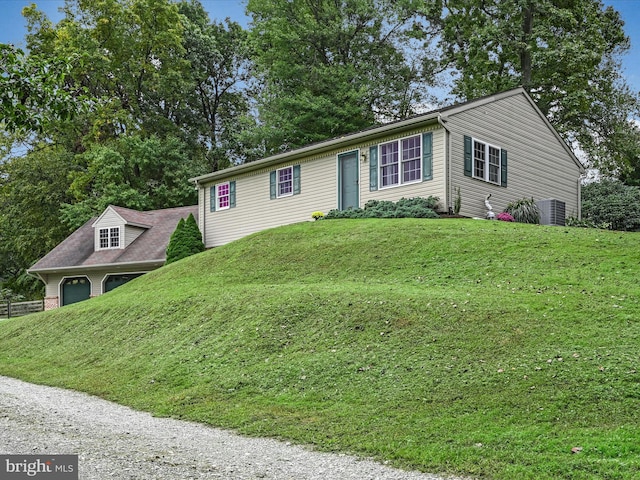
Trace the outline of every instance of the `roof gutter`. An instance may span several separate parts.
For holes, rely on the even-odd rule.
[[[388,134],[409,129],[415,126],[438,118],[440,114],[439,110],[428,114],[417,116],[389,124],[371,128],[350,135],[339,137],[278,154],[262,159],[189,179],[198,186],[221,178],[225,178],[234,175],[247,173],[276,164],[297,159],[312,154],[320,154],[343,146],[346,147],[355,143],[360,143],[384,133]]]
[[[41,273],[63,273],[70,272],[77,270],[85,272],[88,270],[95,270],[107,268],[112,269],[118,269],[122,267],[126,267],[139,266],[143,267],[147,266],[157,266],[159,267],[164,265],[166,260],[151,260],[140,262],[141,261],[133,262],[112,263],[89,265],[79,265],[64,267],[56,267],[37,269],[28,269],[27,273],[33,276],[37,276],[42,280],[40,276]]]

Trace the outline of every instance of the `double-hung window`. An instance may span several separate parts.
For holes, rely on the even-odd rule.
[[[286,196],[293,195],[293,166],[288,167],[277,170],[277,196],[282,197]]]
[[[380,145],[380,159],[379,166],[380,170],[379,175],[382,188],[420,181],[422,178],[422,154],[421,137],[419,135],[389,142]]]
[[[120,227],[111,227],[109,228],[103,228],[99,229],[99,248],[101,249],[120,248]]]
[[[230,182],[227,182],[216,185],[216,198],[217,210],[221,210],[230,208]]]
[[[492,183],[499,184],[501,180],[500,176],[501,166],[501,149],[486,143],[473,139],[473,177]]]
[[[270,200],[301,194],[301,166],[297,164],[270,171],[269,177],[270,186],[269,184]]]
[[[210,186],[210,211],[212,212],[234,208],[236,205],[236,181],[229,181]]]

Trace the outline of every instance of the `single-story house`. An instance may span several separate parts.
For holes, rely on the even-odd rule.
[[[191,179],[199,191],[199,225],[206,248],[216,247],[263,229],[312,219],[311,212],[362,207],[370,200],[397,200],[404,198],[436,196],[440,199],[439,210],[445,213],[453,211],[457,198],[462,216],[484,218],[487,214],[486,199],[489,194],[494,213],[502,211],[509,202],[531,197],[556,210],[550,213],[555,222],[564,222],[565,214],[580,217],[580,182],[585,170],[583,166],[522,87],[511,90],[451,106],[307,146]]]
[[[108,206],[101,215],[88,221],[29,269],[28,273],[41,279],[46,285],[45,302],[45,310],[51,309],[70,304],[103,294],[137,277],[164,265],[166,257],[166,250],[171,236],[181,218],[185,219],[192,213],[197,219],[198,207],[193,206],[147,211],[143,212],[116,206]]]

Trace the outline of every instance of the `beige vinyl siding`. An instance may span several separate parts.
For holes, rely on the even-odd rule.
[[[129,225],[125,225],[125,248],[135,241],[140,235],[146,231],[146,228],[137,227]]]
[[[113,209],[107,208],[103,214],[94,224],[94,248],[96,251],[100,249],[99,236],[100,229],[116,227],[120,227],[120,248],[124,248],[123,232],[124,226],[124,221],[121,216],[116,213]]]
[[[95,226],[96,229],[114,227],[121,226],[124,224],[124,220],[112,209],[108,208],[98,220],[96,221]]]
[[[440,199],[438,208],[444,210],[445,206],[446,187],[445,176],[445,157],[446,135],[445,130],[435,125],[429,128],[425,128],[409,133],[382,138],[374,144],[366,146],[367,156],[370,146],[377,145],[393,140],[410,137],[414,135],[431,131],[433,135],[432,151],[433,155],[432,167],[433,175],[432,180],[422,181],[405,185],[401,185],[370,191],[369,170],[369,163],[361,164],[360,175],[360,201],[361,207],[370,200],[384,200],[397,201],[402,198],[425,197],[434,196]]]
[[[336,155],[327,155],[305,161],[297,161],[258,171],[242,176],[221,180],[221,182],[236,181],[236,207],[212,212],[210,210],[210,187],[216,184],[206,184],[200,193],[200,198],[205,199],[206,215],[201,216],[204,220],[205,242],[207,247],[219,246],[258,231],[282,225],[311,220],[312,212],[319,210],[325,213],[336,207],[337,196],[336,189]],[[295,164],[299,164],[301,189],[300,194],[274,199],[270,199],[270,171]]]
[[[203,184],[199,191],[199,202],[201,206],[200,227],[204,234],[205,245],[209,248],[222,245],[255,232],[278,226],[305,221],[312,221],[311,214],[315,211],[327,212],[338,207],[338,155],[353,152],[358,152],[359,203],[361,208],[368,200],[375,199],[396,201],[403,197],[408,198],[419,196],[427,197],[433,195],[443,200],[445,193],[444,171],[445,133],[436,123],[427,127],[393,136],[380,137],[375,143],[370,142],[335,150],[328,153],[299,160],[286,162],[243,175],[231,176],[212,183]],[[433,131],[433,180],[374,191],[369,191],[369,148],[373,145],[426,132]],[[284,167],[300,164],[300,194],[270,200],[270,172]],[[210,212],[210,190],[212,186],[229,181],[236,181],[236,207]],[[367,160],[362,162],[361,153],[366,154]]]
[[[578,214],[578,206],[580,169],[551,130],[522,93],[506,97],[450,116],[446,125],[450,132],[451,162],[451,184],[449,201],[453,204],[456,188],[460,187],[461,199],[461,215],[484,217],[487,210],[484,203],[485,195],[491,194],[490,204],[496,214],[504,210],[508,203],[525,197],[540,200],[552,198],[565,202],[567,216]],[[464,175],[464,135],[508,151],[507,187],[503,187]]]

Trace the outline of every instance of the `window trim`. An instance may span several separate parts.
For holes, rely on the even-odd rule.
[[[121,226],[112,226],[110,227],[104,227],[98,228],[97,250],[121,249],[123,244],[122,240],[122,230]],[[106,246],[103,246],[103,240],[107,241],[106,242]],[[105,232],[105,236],[103,238],[103,232]],[[117,235],[114,235],[114,232],[117,232]]]
[[[276,170],[276,198],[282,198],[292,196],[294,195],[294,172],[293,165],[291,165],[286,167],[280,168]],[[280,181],[280,172],[284,171],[289,169],[290,175],[289,180],[287,181],[290,185],[290,192],[283,194],[280,193],[280,185],[286,183]]]
[[[503,183],[502,179],[503,157],[503,149],[495,144],[480,140],[475,137],[471,137],[471,177],[494,185],[501,186]],[[483,150],[484,154],[483,165],[483,176],[476,175],[476,143],[484,146]],[[497,165],[491,163],[491,149],[497,150]],[[495,181],[490,180],[491,170],[491,166],[497,167]]]
[[[423,161],[424,153],[423,134],[419,134],[412,135],[381,143],[377,145],[377,181],[379,190],[404,186],[419,183],[423,181],[424,169]],[[402,159],[403,153],[403,142],[417,138],[419,147],[419,155],[405,161]],[[397,161],[391,164],[383,165],[383,159],[382,150],[383,146],[393,144],[397,144]],[[398,182],[386,185],[384,184],[383,168],[392,165],[397,165],[397,170]],[[409,181],[404,181],[404,175],[405,171],[404,166],[409,162],[418,162],[417,178]]]

